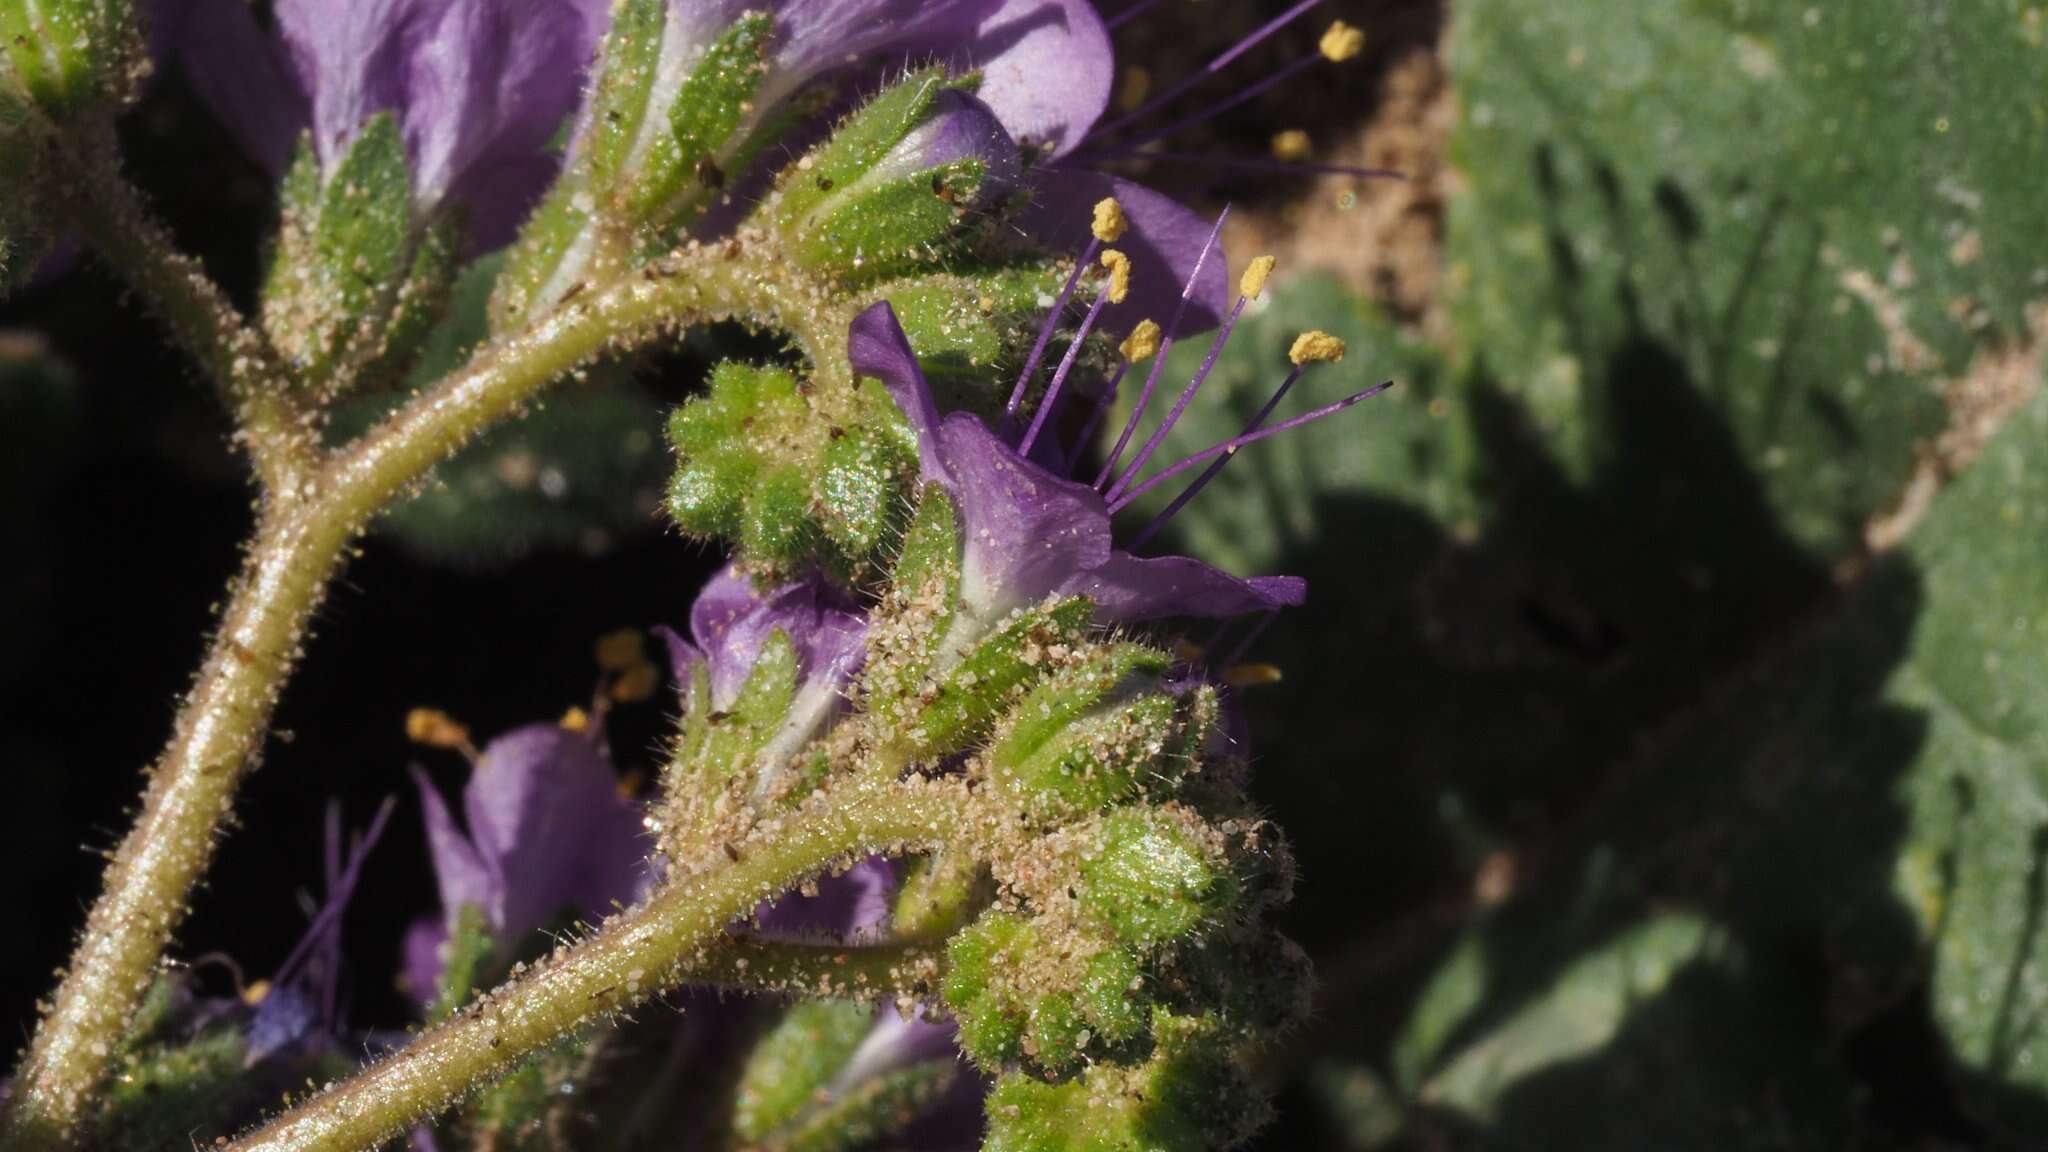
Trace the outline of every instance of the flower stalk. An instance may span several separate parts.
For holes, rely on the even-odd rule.
[[[735,261],[730,248],[687,247],[606,288],[578,295],[529,327],[479,351],[469,364],[318,465],[283,488],[266,468],[266,509],[216,638],[176,719],[172,739],[152,770],[140,815],[115,855],[81,941],[20,1071],[0,1129],[0,1149],[55,1147],[88,1114],[94,1092],[208,863],[241,779],[257,763],[277,700],[295,667],[311,619],[352,542],[375,515],[444,458],[492,424],[514,414],[545,387],[610,350],[627,350],[665,330],[717,318],[740,317],[775,323],[812,355],[820,380],[850,380],[843,346],[830,338],[834,315],[824,296],[785,263],[771,258]],[[124,222],[105,234],[120,241],[107,249],[161,308],[196,346],[228,354],[253,338],[228,332],[216,291]]]
[[[228,1152],[349,1152],[378,1145],[498,1077],[525,1057],[597,1020],[618,1015],[711,964],[721,932],[760,903],[864,851],[935,850],[961,833],[970,800],[959,786],[916,780],[896,784],[853,778],[845,787],[817,797],[792,817],[760,827],[727,865],[674,881],[641,905],[617,915],[598,933],[475,1003],[399,1052],[228,1146]]]

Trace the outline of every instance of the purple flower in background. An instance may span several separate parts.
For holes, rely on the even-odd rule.
[[[422,217],[447,204],[462,204],[470,213],[473,233],[485,246],[505,241],[556,170],[546,146],[576,108],[584,72],[606,16],[606,0],[277,0],[275,37],[258,27],[246,0],[193,0],[181,24],[182,54],[197,91],[254,158],[275,173],[284,171],[301,132],[309,130],[323,171],[331,173],[372,116],[394,112],[405,139],[416,204]]]
[[[404,971],[416,996],[430,1000],[443,968],[441,949],[462,908],[476,907],[501,947],[511,947],[567,911],[595,919],[642,895],[649,881],[641,813],[637,805],[622,794],[606,753],[594,734],[542,723],[518,729],[491,742],[478,757],[462,797],[465,831],[426,776],[415,768],[443,915],[416,923],[407,934]]]
[[[1111,515],[1158,480],[1183,472],[1191,463],[1227,458],[1245,444],[1349,406],[1380,390],[1375,388],[1270,429],[1259,428],[1180,463],[1128,492],[1108,479],[1092,485],[1053,474],[1030,458],[1031,436],[1044,427],[1042,419],[1014,446],[969,412],[939,415],[931,391],[891,308],[881,303],[853,322],[849,353],[856,372],[882,380],[917,432],[923,478],[944,488],[953,499],[962,527],[962,612],[979,628],[990,627],[1010,612],[1055,594],[1090,596],[1103,622],[1133,622],[1172,616],[1229,617],[1301,604],[1306,583],[1293,577],[1238,578],[1188,557],[1142,558],[1112,546]],[[1164,427],[1120,479],[1131,479],[1164,435]],[[1041,407],[1058,402],[1059,378]],[[1185,399],[1165,427],[1184,410]],[[1301,361],[1287,386],[1300,375]]]

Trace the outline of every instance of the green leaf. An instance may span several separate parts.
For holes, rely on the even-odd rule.
[[[1858,551],[1866,521],[1897,502],[1915,462],[1915,447],[1944,424],[1934,384],[1962,373],[1987,333],[2024,334],[2024,306],[2043,289],[2033,242],[2048,226],[2048,205],[2031,191],[2048,164],[2048,62],[2009,7],[1975,4],[1954,12],[1902,0],[1845,6],[1618,0],[1562,5],[1533,0],[1495,0],[1459,8],[1451,59],[1463,113],[1450,149],[1465,177],[1448,222],[1453,321],[1478,371],[1502,378],[1576,477],[1590,476],[1600,456],[1622,450],[1600,394],[1634,387],[1648,355],[1669,358],[1722,418],[1790,536],[1829,559]]]
[[[794,1005],[749,1054],[736,1099],[734,1130],[742,1139],[759,1142],[798,1117],[823,1092],[872,1028],[875,1012],[873,1006],[853,1001],[810,1001]]]

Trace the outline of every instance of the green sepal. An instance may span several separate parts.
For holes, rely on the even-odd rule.
[[[442,950],[444,963],[440,984],[428,1013],[429,1022],[438,1023],[451,1017],[464,1006],[479,989],[488,986],[488,979],[498,962],[495,941],[482,909],[472,904],[464,904],[458,911]]]
[[[109,1148],[164,1148],[184,1146],[199,1131],[220,1133],[230,1123],[235,1101],[239,1100],[247,1050],[246,1039],[234,1028],[215,1028],[182,1045],[148,1045],[128,1054],[109,1081],[108,1091],[93,1121],[93,1146]]]
[[[13,87],[47,114],[59,120],[132,96],[134,65],[142,51],[141,39],[130,0],[0,0],[0,46],[4,46],[6,75],[0,82]]]
[[[973,914],[993,896],[993,885],[984,864],[971,853],[955,849],[945,849],[910,862],[896,899],[891,921],[895,937],[907,940],[939,940],[949,938],[967,925]]]
[[[895,280],[877,287],[868,302],[889,301],[943,410],[967,409],[993,417],[1006,398],[990,382],[1002,366],[1022,363],[1043,322],[1049,300],[1059,291],[1063,277],[1050,262],[1022,266],[933,274]]]
[[[977,77],[949,78],[943,66],[933,66],[915,72],[885,90],[848,117],[828,139],[783,172],[773,207],[775,228],[786,237],[798,237],[806,223],[824,213],[828,202],[859,182],[929,116],[941,93],[952,87],[971,91],[979,85]]]
[[[828,1102],[803,1119],[799,1126],[769,1144],[780,1152],[850,1152],[900,1132],[942,1097],[959,1072],[952,1062],[927,1061],[866,1081]]]
[[[1132,643],[1099,648],[1085,663],[1066,668],[1033,689],[1009,715],[1008,722],[991,747],[990,766],[994,783],[1029,815],[1040,820],[1081,815],[1133,798],[1150,779],[1171,780],[1178,772],[1162,757],[1176,728],[1178,707],[1172,695],[1139,690],[1167,669],[1171,659],[1160,651]]]
[[[1226,862],[1203,846],[1193,814],[1184,810],[1122,809],[1102,817],[1090,837],[1096,849],[1082,856],[1075,892],[1081,907],[1095,922],[1118,939],[1136,946],[1152,946],[1187,936],[1229,909],[1239,890]]]
[[[749,10],[704,51],[667,110],[667,131],[656,135],[630,178],[630,189],[624,193],[623,218],[631,227],[664,230],[692,215],[717,194],[727,178],[722,166],[734,163],[734,139],[752,117],[768,67],[767,47],[773,32],[773,18],[765,12]]]
[[[493,334],[515,331],[568,287],[552,283],[586,235],[593,218],[587,166],[578,163],[562,174],[528,219],[514,244],[507,250],[504,267],[495,284],[488,306],[489,325]]]
[[[796,1119],[817,1100],[855,1052],[874,1024],[874,1007],[854,1001],[821,1000],[801,1002],[793,1005],[749,1054],[736,1097],[732,1129],[742,1140],[760,1142]]]
[[[982,1152],[1200,1152],[1237,1145],[1265,1120],[1268,1108],[1229,1057],[1230,1039],[1211,1021],[1155,1010],[1151,1026],[1156,1044],[1150,1057],[1140,1065],[1093,1064],[1075,1079],[1052,1084],[1023,1073],[1005,1074],[990,1093],[985,1109],[989,1125]]]
[[[755,758],[785,720],[796,690],[799,669],[795,645],[786,631],[776,627],[762,645],[750,674],[729,710],[708,716],[708,732],[693,770],[697,779],[717,788],[752,771]]]
[[[968,218],[987,169],[980,160],[964,159],[927,169],[889,177],[872,175],[833,196],[817,213],[795,225],[785,234],[791,256],[804,267],[835,276],[847,286],[870,284],[943,264],[951,253],[956,226]]]
[[[387,111],[370,118],[332,173],[324,173],[308,138],[303,140],[281,189],[283,216],[277,249],[264,291],[262,322],[273,344],[284,355],[300,387],[320,393],[386,354],[386,337],[420,245],[412,221],[410,183],[404,141],[396,117]],[[448,277],[430,275],[423,291],[437,278],[444,294]],[[452,256],[429,259],[429,269]]]
[[[866,642],[871,656],[862,682],[868,710],[887,731],[906,731],[916,723],[927,681],[959,606],[961,552],[953,503],[942,487],[924,485],[903,537],[880,609],[874,614]]]
[[[914,725],[898,738],[911,759],[925,759],[959,751],[989,730],[1012,703],[1015,695],[1054,669],[1059,653],[1071,651],[1085,635],[1094,609],[1085,597],[1069,597],[1017,613],[944,675],[933,697],[917,716]]]

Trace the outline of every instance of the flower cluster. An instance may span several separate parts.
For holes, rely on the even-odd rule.
[[[1214,221],[1103,168],[1244,96],[1137,137],[1137,124],[1191,90],[1192,80],[1111,120],[1112,26],[1083,0],[277,0],[264,19],[242,0],[158,0],[154,39],[257,161],[281,179],[281,222],[259,323],[297,390],[287,410],[317,425],[339,393],[409,369],[471,256],[498,251],[487,313],[465,319],[495,345],[560,329],[592,288],[640,307],[689,260],[725,293],[701,313],[774,320],[796,337],[811,366],[725,364],[670,423],[679,462],[668,509],[684,533],[733,544],[735,558],[696,595],[682,632],[657,627],[679,723],[658,786],[643,793],[613,770],[606,710],[653,696],[662,675],[635,635],[600,645],[607,682],[595,706],[473,746],[460,724],[424,710],[407,721],[413,739],[468,759],[459,805],[414,769],[441,907],[406,934],[403,977],[430,1023],[475,1019],[481,990],[562,957],[586,926],[723,876],[800,819],[877,789],[944,808],[929,842],[858,830],[704,922],[714,941],[657,971],[628,966],[515,1074],[470,1098],[440,1136],[490,1147],[561,1127],[564,1108],[640,1126],[716,1061],[739,1072],[718,1122],[750,1147],[839,1147],[885,1139],[916,1147],[1194,1147],[1235,1142],[1261,1115],[1239,1059],[1299,1014],[1300,960],[1264,921],[1291,883],[1286,845],[1250,806],[1225,670],[1307,586],[1292,576],[1235,576],[1192,557],[1146,553],[1159,531],[1243,448],[1376,395],[1376,387],[1272,423],[1305,372],[1343,357],[1340,340],[1304,333],[1273,396],[1240,434],[1171,463],[1158,457],[1274,267],[1258,259],[1233,286]],[[337,1033],[333,987],[310,997],[291,962],[270,995],[229,1029],[251,1054],[295,1050]],[[683,992],[684,1022],[578,1032],[579,1023],[643,994],[643,980],[791,994],[805,1001],[781,1014]],[[1170,404],[1155,405],[1174,343],[1215,329],[1207,355]],[[1188,620],[1252,623],[1230,649],[1164,646],[1164,630]],[[1177,479],[1180,493],[1119,544],[1116,516]],[[1210,65],[1210,75],[1318,5],[1294,4]],[[1356,33],[1336,25],[1313,60],[1356,56]],[[335,910],[310,938],[332,974]],[[660,1060],[634,1057],[646,1028],[663,1031]]]

